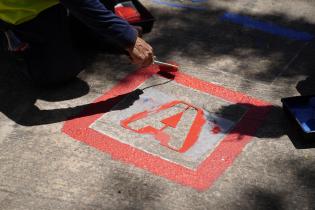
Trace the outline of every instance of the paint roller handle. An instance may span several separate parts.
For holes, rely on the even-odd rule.
[[[156,59],[156,56],[153,56],[153,63],[159,65],[161,67],[167,67],[166,69],[164,68],[160,69],[163,70],[165,69],[165,71],[173,72],[178,70],[178,65],[175,65],[170,63],[162,62]]]

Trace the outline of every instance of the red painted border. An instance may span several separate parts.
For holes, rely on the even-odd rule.
[[[220,143],[207,159],[202,162],[196,170],[191,170],[182,166],[152,155],[123,143],[89,128],[90,125],[103,115],[106,111],[99,114],[93,114],[93,104],[89,107],[77,118],[66,121],[62,130],[65,133],[77,140],[85,143],[96,148],[101,151],[111,154],[112,158],[128,163],[147,170],[157,175],[165,177],[171,180],[187,186],[190,186],[198,190],[206,190],[233,162],[237,155],[241,153],[245,145],[251,140],[252,136],[265,118],[271,106],[267,103],[245,95],[239,92],[233,91],[215,84],[209,83],[180,72],[176,71],[174,81],[182,85],[198,90],[234,103],[248,104],[249,109],[245,115],[229,134]],[[159,71],[158,66],[152,66],[147,68],[138,70],[121,81],[109,91],[93,102],[95,103],[100,102],[133,91],[144,82]],[[245,133],[241,137],[239,133]],[[107,110],[111,109],[108,106]],[[109,105],[114,106],[115,104]]]

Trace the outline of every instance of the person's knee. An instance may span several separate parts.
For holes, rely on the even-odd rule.
[[[83,70],[84,66],[81,60],[77,54],[71,53],[71,55],[57,56],[55,52],[50,55],[46,53],[43,57],[37,52],[35,53],[31,53],[26,56],[27,69],[29,77],[32,83],[42,86],[52,86],[67,83],[71,81],[76,78],[79,73]]]
[[[29,78],[34,85],[39,86],[56,86],[64,84],[70,82],[76,78],[79,73],[83,70],[83,66],[78,63],[73,63],[73,65],[67,65],[59,66],[51,65],[53,66],[45,65],[28,65],[28,72]]]
[[[77,78],[77,75],[73,75],[68,77],[61,76],[63,77],[56,77],[55,75],[52,77],[48,77],[41,75],[35,75],[37,76],[32,75],[30,78],[32,85],[40,87],[48,87],[61,86],[66,84],[69,83]]]
[[[80,73],[81,69],[67,69],[64,73],[60,72],[47,71],[39,72],[38,71],[31,73],[30,77],[33,84],[37,85],[38,86],[57,86],[65,84],[70,82],[76,79],[78,74]]]

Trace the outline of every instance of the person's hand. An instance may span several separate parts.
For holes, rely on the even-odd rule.
[[[153,50],[151,46],[142,39],[138,37],[137,38],[135,44],[131,47],[126,50],[129,52],[129,53],[132,63],[139,65],[140,65],[143,67],[145,67],[151,65],[153,62]]]

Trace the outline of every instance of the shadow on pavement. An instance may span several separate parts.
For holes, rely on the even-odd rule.
[[[118,108],[122,109],[127,108],[134,103],[144,91],[137,89],[132,92],[125,94],[100,102],[81,105],[75,107],[46,110],[42,110],[38,107],[35,104],[38,99],[50,102],[64,101],[81,97],[89,93],[89,87],[87,83],[79,79],[78,79],[73,82],[64,86],[52,89],[43,89],[33,88],[26,85],[14,85],[15,90],[13,93],[8,88],[0,90],[0,97],[2,98],[2,102],[0,105],[0,111],[16,123],[25,126],[31,126],[55,123],[65,121],[69,119],[77,118],[85,116],[88,116],[109,111],[117,102],[128,96],[128,103],[124,103],[124,106]],[[10,96],[6,96],[9,92],[11,92]]]
[[[266,109],[270,110],[265,120],[252,118],[249,115],[249,119],[255,123],[255,121],[261,121],[264,123],[258,129],[255,133],[247,132],[246,129],[242,129],[232,130],[231,132],[240,136],[248,135],[263,139],[270,138],[278,138],[284,135],[287,135],[296,149],[304,149],[315,148],[315,142],[309,140],[303,139],[296,125],[295,125],[290,121],[289,117],[285,115],[285,113],[281,107],[271,105],[269,106],[261,106],[261,107],[250,105],[252,104],[247,104],[237,103],[239,104],[228,105],[220,108],[221,109],[215,113],[220,116],[226,116],[236,111],[237,107],[245,107],[249,109],[253,108],[257,110],[261,110],[262,112]]]
[[[296,87],[297,91],[303,96],[311,95],[315,95],[315,74],[307,77],[306,79],[299,82],[298,83]],[[314,55],[315,57],[315,54]]]
[[[115,168],[115,169],[109,176],[110,183],[106,183],[104,187],[104,192],[109,190],[113,192],[112,193],[116,194],[118,198],[122,199],[126,205],[120,204],[122,205],[113,209],[129,210],[139,209],[152,209],[155,204],[160,198],[163,193],[164,186],[155,182],[149,182],[146,175],[138,175],[131,171],[124,169],[119,169]],[[159,204],[159,209],[163,209],[163,204]]]
[[[148,40],[156,49],[156,53],[162,60],[166,60],[177,52],[183,58],[188,59],[192,62],[208,66],[215,63],[219,63],[227,57],[235,67],[234,69],[224,66],[218,70],[238,75],[248,80],[270,83],[278,76],[294,57],[304,43],[275,36],[227,22],[221,21],[219,17],[225,12],[224,10],[192,11],[184,9],[168,11],[161,9],[154,9],[152,12],[157,19],[155,32],[148,36]],[[20,66],[12,62],[0,52],[0,111],[11,120],[20,125],[31,126],[60,122],[70,119],[106,112],[123,97],[130,96],[129,107],[143,92],[139,90],[98,103],[86,104],[75,107],[49,110],[42,110],[34,104],[39,99],[53,102],[62,101],[81,97],[89,93],[89,85],[80,79],[62,88],[47,90],[33,88],[18,75]],[[123,170],[118,177],[113,175],[109,180],[116,179],[113,188],[131,203],[131,209],[142,209],[146,207],[144,201],[149,204],[154,202],[162,192],[161,187],[153,185],[145,185],[142,179],[131,179]],[[254,133],[239,132],[238,135],[252,135],[258,138],[278,138],[284,135],[288,135],[296,148],[311,148],[315,145],[308,145],[292,134],[286,118],[283,113],[282,108],[277,106],[259,107],[263,109],[270,108],[271,110],[264,124]],[[302,95],[315,93],[313,72],[315,64],[313,42],[302,53],[297,60],[292,63],[289,73],[283,72],[280,77],[290,79],[299,76],[307,76],[307,80],[299,82],[297,89]],[[253,201],[250,209],[256,209],[259,205],[264,209],[284,209],[283,196],[276,193],[263,190],[258,188],[246,192]],[[254,19],[262,21],[271,21],[278,25],[315,34],[315,26],[302,19],[290,19],[284,16],[275,14],[276,15],[250,15]],[[308,206],[313,209],[315,198],[315,187],[314,182],[315,172],[311,167],[315,166],[311,163],[309,168],[300,168],[296,175],[299,184],[305,186],[306,190],[302,195],[307,195],[310,202]],[[248,104],[237,104],[223,107],[217,114],[233,113],[235,106],[252,106]],[[291,85],[291,81],[289,81],[282,86]],[[252,84],[244,84],[248,89]],[[81,113],[86,107],[89,107],[85,112]],[[240,62],[234,65],[235,60]],[[108,60],[109,64],[115,62]]]
[[[305,158],[301,158],[290,160],[284,160],[274,161],[277,163],[271,163],[266,166],[265,171],[272,171],[275,167],[281,171],[288,171],[291,173],[281,173],[277,175],[277,180],[286,180],[285,183],[295,183],[297,184],[285,186],[281,184],[281,182],[272,186],[268,185],[264,186],[257,186],[256,183],[253,183],[242,191],[241,199],[248,201],[242,204],[234,209],[271,209],[275,210],[296,209],[314,209],[315,201],[315,186],[314,182],[315,176],[315,172],[313,168],[314,160],[311,158],[303,157]],[[287,202],[292,201],[294,202]]]
[[[260,188],[250,188],[252,189],[247,189],[247,191],[245,191],[243,196],[247,198],[249,201],[246,207],[242,206],[243,207],[239,209],[261,209],[284,210],[286,209],[284,203],[283,205],[283,200],[282,195],[268,191],[268,190]],[[236,208],[235,209],[235,210],[239,208],[240,207]]]
[[[181,10],[174,10],[166,12],[161,9],[154,9],[153,12],[157,19],[156,24],[158,27],[155,34],[149,34],[148,39],[156,49],[156,54],[163,59],[167,60],[175,54],[194,63],[214,68],[221,71],[238,75],[246,79],[263,82],[268,84],[274,80],[279,75],[286,79],[294,78],[299,75],[309,75],[312,71],[314,64],[314,45],[301,41],[296,41],[257,30],[244,27],[240,25],[221,20],[220,17],[226,12],[222,10],[198,11],[193,11],[185,9]],[[299,31],[304,31],[315,35],[315,28],[313,24],[307,22],[302,19],[293,20],[281,15],[249,15],[244,13],[239,15],[247,16],[255,20],[266,22],[271,22],[276,25]],[[302,48],[304,52],[298,57],[303,57],[303,65],[295,66],[295,57]],[[288,68],[294,66],[295,69]],[[167,43],[171,43],[171,47]]]
[[[254,81],[261,81],[270,82],[293,57],[303,44],[301,42],[289,40],[285,38],[274,36],[266,33],[220,20],[221,15],[225,12],[224,10],[192,11],[185,9],[168,12],[162,9],[153,9],[152,12],[157,17],[156,28],[147,38],[153,46],[156,46],[156,53],[165,59],[171,56],[174,51],[180,52],[182,57],[192,61],[207,65],[212,62],[216,62],[223,57],[230,56],[238,60],[243,61],[233,73]],[[27,126],[46,124],[63,121],[77,114],[88,105],[82,105],[74,108],[49,110],[41,110],[34,105],[37,99],[41,99],[50,101],[65,100],[82,96],[88,93],[89,89],[88,85],[82,81],[78,81],[62,89],[49,90],[49,91],[35,89],[30,87],[17,76],[14,71],[18,71],[13,63],[7,63],[7,59],[2,57],[0,61],[1,66],[0,79],[1,86],[0,95],[1,100],[0,109],[6,116],[19,124]],[[262,21],[271,21],[276,24],[297,30],[306,31],[310,33],[315,32],[315,26],[301,19],[292,20],[280,15],[259,15],[255,16],[251,15],[252,18]],[[303,75],[308,76],[312,70],[314,62],[313,56],[314,48],[313,44],[310,44],[304,53],[305,59],[302,59],[303,63],[296,71],[292,71],[287,75],[281,75],[289,78],[298,75]],[[270,131],[262,132],[255,135],[260,138],[276,138],[288,133],[285,127],[287,121],[283,119],[278,124],[278,128],[275,128],[273,122],[265,124],[266,129],[270,129]],[[265,60],[272,60],[260,71],[253,71],[253,62],[249,66],[244,65],[252,59],[261,58]],[[85,114],[94,114],[102,110],[106,106],[112,105],[118,98],[99,104],[91,105],[96,110]],[[281,107],[271,107],[277,114],[282,113]],[[224,112],[232,107],[223,107],[221,111]],[[300,86],[299,91],[303,92],[307,88]],[[222,71],[228,71],[230,70],[222,67]],[[197,24],[191,21],[197,21]]]

